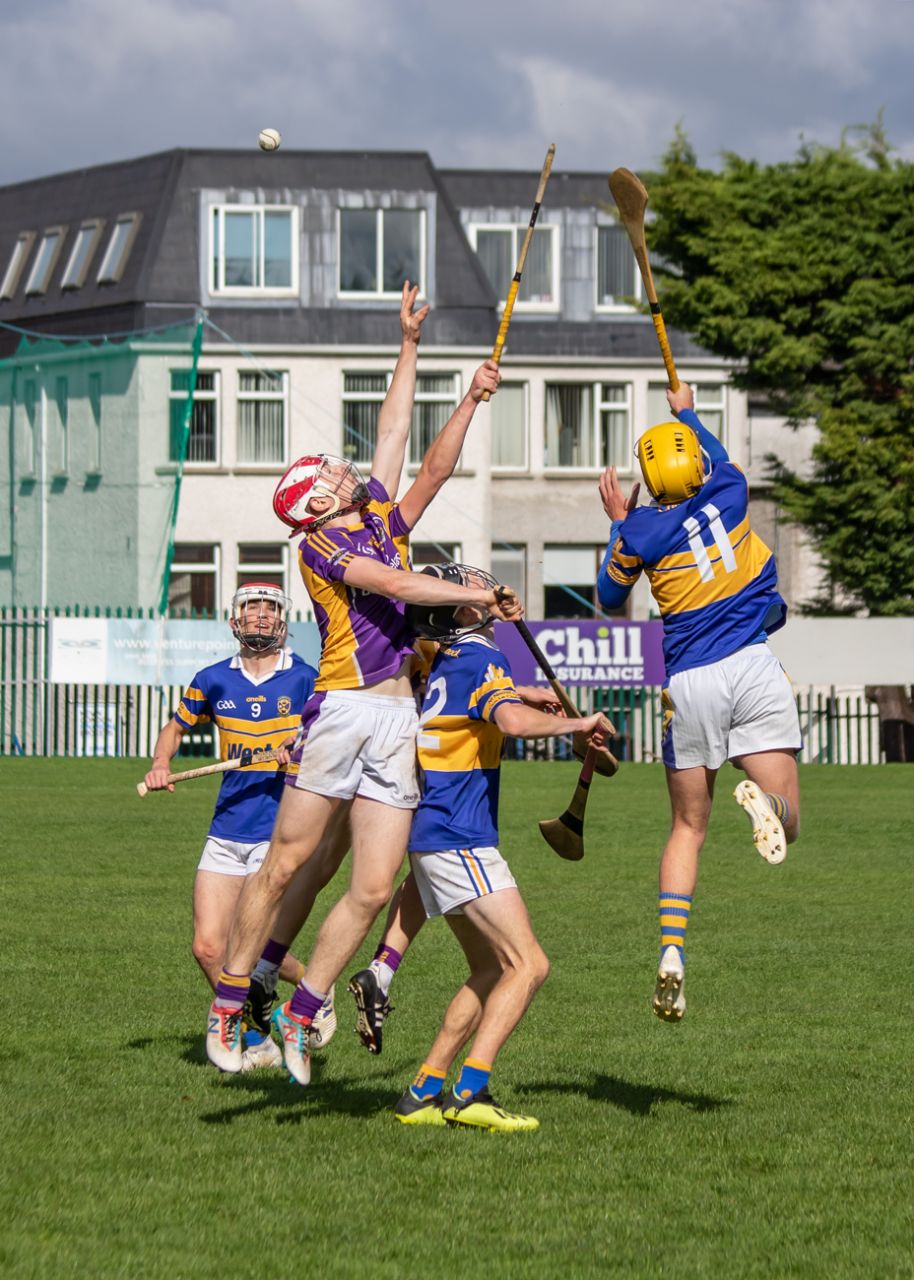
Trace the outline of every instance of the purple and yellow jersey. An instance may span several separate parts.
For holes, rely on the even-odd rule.
[[[346,587],[343,572],[356,556],[367,556],[395,569],[408,569],[408,528],[396,504],[391,502],[382,484],[372,476],[367,486],[372,499],[362,513],[362,522],[354,528],[325,528],[306,534],[298,548],[301,575],[313,605],[323,647],[315,690],[355,689],[376,683],[397,673],[412,649],[402,603],[362,589]]]
[[[184,731],[213,721],[219,730],[221,760],[242,758],[243,768],[224,774],[209,832],[215,837],[249,843],[270,839],[286,771],[272,761],[250,763],[255,753],[273,750],[298,729],[303,705],[312,692],[317,672],[296,655],[285,650],[275,671],[258,682],[246,675],[238,655],[202,669],[187,688],[173,718]],[[288,772],[298,767],[289,765]]]
[[[492,642],[476,634],[441,648],[430,670],[417,740],[419,764],[424,773],[424,791],[412,824],[409,849],[417,852],[496,846],[500,763],[503,737],[494,720],[495,709],[504,702],[520,703],[521,699],[515,688],[508,659]]]
[[[677,672],[713,663],[777,630],[786,620],[786,604],[777,590],[777,566],[771,550],[751,531],[748,514],[748,486],[745,475],[692,411],[684,410],[677,417],[695,430],[712,466],[712,473],[695,496],[672,506],[638,507],[621,522],[615,522],[597,582],[599,600],[605,608],[620,608],[641,572],[645,571],[664,623],[664,657],[668,678]]]

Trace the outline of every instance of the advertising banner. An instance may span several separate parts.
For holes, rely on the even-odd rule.
[[[50,678],[53,683],[148,685],[186,685],[201,668],[231,656],[238,650],[237,642],[225,621],[154,619],[65,618],[52,618],[50,625]],[[317,666],[320,650],[319,633],[315,623],[297,622],[290,625],[289,646],[312,665]]]
[[[568,621],[554,620],[527,623],[561,683],[572,686],[637,686],[662,684],[665,677],[662,649],[663,628],[660,621],[645,622],[590,620],[577,619]],[[509,658],[515,683],[528,685],[546,683],[546,679],[516,628],[509,624],[497,624],[495,630],[496,641]]]

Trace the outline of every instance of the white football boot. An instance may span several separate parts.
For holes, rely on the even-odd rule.
[[[310,1037],[310,1048],[319,1049],[325,1048],[334,1035],[337,1028],[337,1019],[334,1004],[334,996],[335,988],[332,988],[312,1021]]]
[[[270,1036],[266,1036],[261,1042],[243,1048],[241,1071],[247,1072],[263,1068],[270,1068],[281,1066],[283,1061],[282,1051]]]
[[[652,1003],[653,1010],[657,1017],[668,1022],[678,1022],[683,1018],[686,1007],[684,992],[684,964],[676,946],[669,945],[663,952],[660,961]]]
[[[747,779],[739,783],[733,794],[737,802],[749,816],[753,829],[753,841],[758,852],[769,864],[776,865],[781,863],[786,859],[787,845],[783,827],[773,810],[765,793],[753,782]]]
[[[309,1046],[311,1023],[306,1023],[290,1011],[289,1002],[274,1010],[272,1017],[273,1025],[281,1037],[283,1057],[287,1068],[294,1081],[303,1086],[310,1084],[311,1072]]]
[[[206,1039],[206,1049],[209,1060],[218,1068],[224,1072],[237,1073],[242,1070],[242,1055],[241,1032],[242,1011],[240,1007],[232,1009],[218,1006],[214,1004],[209,1009]]]

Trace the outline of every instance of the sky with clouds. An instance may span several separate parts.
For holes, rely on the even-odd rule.
[[[288,148],[427,150],[440,167],[539,169],[547,142],[557,143],[556,168],[604,172],[623,164],[638,170],[655,164],[680,121],[704,164],[714,165],[723,149],[771,162],[792,157],[802,137],[835,144],[845,126],[872,121],[882,108],[889,139],[904,157],[914,160],[914,2],[910,0],[564,0],[540,6],[515,0],[322,0],[32,0],[3,6],[4,75],[0,80],[0,184],[177,147],[252,147],[260,127],[278,127]]]

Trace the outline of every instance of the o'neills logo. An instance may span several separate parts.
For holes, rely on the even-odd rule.
[[[572,623],[564,626],[537,629],[536,638],[544,654],[563,684],[638,682],[644,680],[644,659],[642,649],[642,633],[640,627],[624,625],[604,625],[583,634],[580,628]],[[545,683],[545,676],[537,669],[537,680]]]

